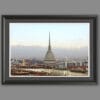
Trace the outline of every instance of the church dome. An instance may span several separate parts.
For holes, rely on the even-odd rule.
[[[55,58],[51,50],[48,50],[47,52],[44,60],[47,61],[55,61]]]

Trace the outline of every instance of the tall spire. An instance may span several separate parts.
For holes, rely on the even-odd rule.
[[[55,63],[56,60],[51,49],[51,45],[50,41],[51,43],[50,36],[50,31],[49,34],[49,40],[48,49],[44,59],[44,63],[48,64],[53,63]]]
[[[51,46],[50,39],[50,31],[49,34],[49,43],[48,50],[51,50]]]

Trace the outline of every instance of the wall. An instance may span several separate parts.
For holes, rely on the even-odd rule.
[[[98,100],[98,99],[100,96],[100,86],[98,82],[98,85],[91,85],[93,86],[85,85],[74,86],[70,85],[5,85],[1,85],[1,76],[0,79],[0,100],[30,100],[28,99],[37,100],[76,100]],[[1,16],[3,14],[33,14],[55,14],[62,15],[67,14],[97,14],[99,18],[100,14],[100,0],[0,0],[0,18]],[[100,43],[99,45],[100,40],[100,36],[99,31],[100,33],[100,27],[98,30],[97,46],[98,50],[98,54],[97,58],[98,60],[97,65],[100,65],[100,60],[99,62],[100,56]],[[100,20],[98,20],[98,25],[100,24]],[[100,68],[98,68],[98,73],[100,70]],[[1,19],[0,19],[0,23],[1,23]],[[1,71],[1,67],[0,65],[0,69]],[[100,74],[98,75],[99,77],[100,75]],[[99,80],[100,82],[100,77]],[[1,28],[1,24],[0,25]],[[1,52],[0,54],[1,56]]]

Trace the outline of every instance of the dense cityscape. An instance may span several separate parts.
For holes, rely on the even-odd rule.
[[[51,48],[50,37],[50,32],[49,34],[49,40],[48,49],[46,54],[44,58],[45,59],[38,60],[40,59],[35,59],[33,56],[33,59],[22,58],[20,59],[16,58],[12,58],[11,61],[11,76],[69,76],[67,77],[76,76],[88,76],[88,57],[74,58],[75,57],[71,58],[66,58],[68,57],[61,59],[56,59],[56,58],[53,53]]]
[[[87,59],[80,59],[82,60],[74,59],[75,60],[71,59],[68,60],[66,59],[62,61],[56,61],[56,63],[55,64],[51,63],[53,64],[45,64],[44,61],[42,61],[34,59],[11,59],[11,75],[27,75],[31,76],[29,75],[34,76],[86,76],[88,75],[87,71],[88,73],[88,64]]]

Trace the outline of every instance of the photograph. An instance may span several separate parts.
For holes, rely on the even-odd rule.
[[[78,15],[46,15],[3,15],[2,18],[2,83],[23,83],[46,82],[50,83],[55,82],[61,83],[66,82],[73,82],[71,83],[78,82],[84,83],[87,82],[96,82],[96,29],[96,22],[97,16],[87,15],[82,16]]]
[[[90,28],[90,24],[88,23],[10,23],[10,31],[9,29],[10,35],[10,52],[9,50],[10,55],[9,60],[10,60],[9,72],[9,76],[12,77],[30,77],[45,76],[49,77],[53,76],[58,77],[56,76],[75,77],[79,76],[82,77],[89,77],[90,75],[90,68],[89,63],[88,63],[90,58],[89,53],[89,40]]]

